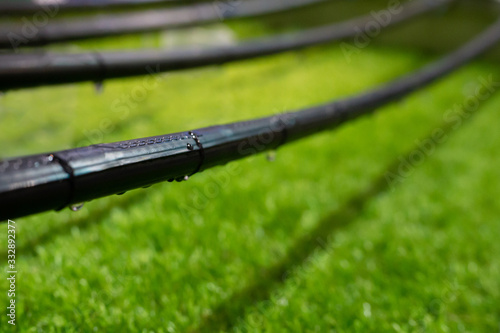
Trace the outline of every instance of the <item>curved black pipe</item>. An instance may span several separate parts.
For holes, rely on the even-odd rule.
[[[11,89],[87,81],[99,82],[107,79],[156,73],[224,63],[268,55],[330,42],[355,36],[361,31],[370,32],[374,25],[380,29],[398,24],[452,2],[454,0],[420,0],[400,8],[396,14],[392,14],[383,22],[378,22],[371,14],[343,22],[318,28],[310,29],[299,33],[279,35],[255,40],[232,46],[204,49],[190,49],[174,51],[144,51],[112,52],[69,54],[58,54],[52,53],[40,54],[0,55],[0,91],[5,91]]]
[[[456,51],[408,75],[359,95],[303,110],[247,121],[211,127],[185,132],[106,144],[102,144],[51,153],[28,156],[0,161],[0,221],[32,214],[127,191],[167,180],[182,180],[199,171],[269,149],[274,149],[284,144],[324,130],[333,128],[347,121],[368,113],[385,104],[398,99],[444,76],[486,51],[500,41],[500,19],[479,36]]]
[[[61,2],[57,0],[51,1],[33,2],[35,1],[20,1],[4,0],[0,2],[0,15],[11,15],[34,14],[40,11],[44,11],[49,6],[53,7],[57,6],[58,11],[71,11],[95,9],[125,8],[154,5],[184,2],[188,2],[189,1],[177,0],[89,0],[69,1]]]
[[[96,15],[91,17],[75,18],[53,21],[49,18],[46,23],[36,27],[33,22],[12,23],[0,25],[0,48],[15,48],[29,46],[38,46],[58,42],[63,42],[98,37],[121,35],[134,33],[156,31],[169,28],[176,28],[202,24],[226,19],[247,17],[280,12],[326,1],[327,0],[288,0],[284,1],[278,0],[245,0],[220,6],[218,2],[201,3],[188,6],[147,10],[130,13]],[[27,27],[30,23],[34,27]]]

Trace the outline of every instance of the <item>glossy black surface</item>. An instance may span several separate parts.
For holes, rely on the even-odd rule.
[[[242,122],[204,128],[198,130],[92,146],[0,161],[0,220],[28,215],[113,194],[119,194],[131,189],[143,187],[166,180],[181,179],[200,171],[270,149],[318,132],[336,127],[342,123],[373,111],[382,105],[401,98],[415,90],[423,87],[444,76],[486,51],[500,41],[500,19],[476,38],[449,55],[415,72],[359,95],[303,110]]]

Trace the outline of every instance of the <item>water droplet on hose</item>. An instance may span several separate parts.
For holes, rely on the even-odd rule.
[[[70,210],[74,211],[74,212],[78,211],[83,208],[84,204],[85,203],[76,203],[78,204],[74,204],[70,205]]]
[[[275,161],[276,157],[276,151],[272,150],[267,153],[266,157],[269,162],[271,162]]]
[[[94,84],[95,90],[97,94],[101,94],[103,91],[103,83],[102,81],[100,82],[95,82]]]
[[[186,181],[190,178],[189,177],[188,175],[184,175],[186,176],[176,178],[175,181],[178,182]]]

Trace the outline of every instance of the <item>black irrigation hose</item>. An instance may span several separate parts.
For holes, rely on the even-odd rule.
[[[36,2],[32,1],[8,0],[0,1],[0,15],[34,14],[40,11],[44,11],[48,7],[55,8],[59,11],[71,11],[93,9],[123,8],[160,4],[177,3],[183,0],[91,0],[69,1],[61,2],[57,0],[51,1]]]
[[[500,39],[500,19],[480,35],[454,52],[414,72],[374,89],[359,95],[311,108],[253,120],[209,127],[191,131],[106,144],[102,144],[56,152],[9,159],[0,163],[0,220],[19,217],[63,207],[109,195],[117,194],[163,181],[184,180],[193,174],[264,150],[275,149],[282,145],[326,129],[331,129],[347,121],[368,113],[385,104],[401,98],[415,90],[423,87],[451,72],[494,46]]]
[[[187,6],[146,10],[129,13],[96,15],[91,17],[75,18],[53,21],[49,18],[47,24],[41,24],[32,28],[27,28],[28,23],[24,22],[18,23],[11,23],[0,25],[0,48],[6,49],[27,46],[37,46],[46,44],[98,37],[112,36],[174,28],[196,25],[232,18],[239,18],[280,12],[318,3],[325,2],[326,0],[246,0],[242,1],[231,2],[227,5],[220,6],[218,2],[201,3]]]
[[[53,53],[37,54],[4,55],[0,57],[0,91],[5,91],[11,89],[87,81],[99,82],[107,79],[148,74],[169,71],[219,64],[278,53],[330,42],[355,36],[360,30],[370,34],[374,32],[369,30],[377,27],[376,34],[381,28],[398,24],[452,2],[454,0],[420,0],[400,8],[399,12],[386,17],[384,22],[378,22],[372,15],[368,15],[339,23],[292,34],[286,34],[259,39],[233,46],[204,49],[191,49],[172,51],[146,51],[112,52],[70,54],[57,54]]]

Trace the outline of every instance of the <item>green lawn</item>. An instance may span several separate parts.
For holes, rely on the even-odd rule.
[[[17,219],[17,329],[21,332],[214,332],[223,331],[246,332],[498,332],[500,321],[500,185],[500,133],[497,126],[500,115],[500,95],[481,102],[479,108],[455,127],[444,115],[456,104],[465,103],[481,82],[478,77],[499,76],[498,65],[475,62],[432,86],[333,131],[323,133],[279,149],[274,163],[259,155],[204,172],[183,183],[166,183],[87,203],[79,213],[66,210]],[[15,91],[0,98],[0,149],[2,157],[53,151],[102,141],[108,142],[161,134],[262,116],[312,105],[365,90],[417,68],[432,59],[408,50],[368,47],[347,62],[338,44],[223,66],[158,76],[158,84],[130,103],[123,100],[144,90],[144,77],[105,82],[103,94],[96,94],[91,83]],[[428,139],[436,128],[444,131],[443,140],[397,181],[388,183],[386,175],[397,173],[402,164],[424,148],[415,141]],[[0,249],[6,265],[7,226],[1,225]],[[7,279],[0,278],[0,289],[6,301]],[[6,314],[1,314],[0,331],[8,331]]]

